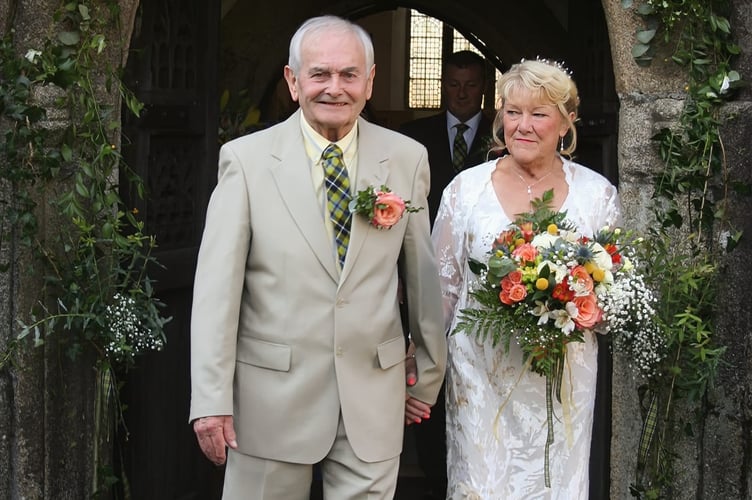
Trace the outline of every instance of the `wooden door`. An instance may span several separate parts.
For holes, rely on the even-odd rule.
[[[126,83],[146,106],[140,119],[124,116],[123,143],[127,163],[145,180],[148,191],[147,200],[134,202],[146,224],[146,232],[156,235],[158,246],[156,258],[165,267],[151,270],[157,281],[157,295],[166,305],[166,315],[174,318],[167,326],[167,342],[165,350],[145,356],[128,376],[123,393],[126,432],[120,432],[117,459],[121,464],[132,499],[192,499],[209,500],[220,497],[222,472],[201,456],[188,420],[190,393],[189,355],[189,333],[193,275],[208,198],[215,183],[217,158],[217,59],[220,4],[218,0],[150,0],[141,3],[126,70]]]

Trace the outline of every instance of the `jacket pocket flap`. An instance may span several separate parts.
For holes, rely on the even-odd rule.
[[[380,368],[385,369],[389,368],[405,360],[405,354],[406,352],[404,336],[399,336],[382,343],[378,345],[377,349]]]
[[[246,337],[241,337],[238,342],[238,362],[274,370],[286,372],[290,370],[291,362],[291,347],[287,345],[274,343]]]

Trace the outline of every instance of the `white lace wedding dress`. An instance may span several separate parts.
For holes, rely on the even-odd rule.
[[[544,452],[547,433],[545,378],[524,369],[520,348],[512,343],[509,354],[464,332],[448,336],[449,355],[446,387],[448,498],[495,500],[548,499],[567,500],[588,499],[588,466],[592,428],[597,366],[597,342],[591,334],[587,336],[584,343],[570,343],[564,377],[564,407],[554,399],[555,442],[550,447],[550,489],[544,485]],[[437,253],[448,328],[454,329],[458,311],[472,305],[468,292],[478,279],[467,266],[468,256],[486,263],[492,240],[512,222],[499,203],[491,182],[495,161],[490,161],[460,173],[445,190],[434,227],[433,240]],[[570,191],[561,209],[583,234],[590,236],[605,225],[620,224],[620,206],[617,191],[605,178],[581,165],[564,160],[564,171]]]

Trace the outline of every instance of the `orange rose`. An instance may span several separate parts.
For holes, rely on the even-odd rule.
[[[499,296],[501,302],[507,305],[512,305],[524,299],[527,294],[527,290],[525,285],[521,284],[522,278],[522,272],[519,270],[515,270],[503,277],[500,283],[502,290]]]
[[[518,284],[522,282],[522,271],[518,270],[510,271],[507,275],[508,279],[513,283]]]
[[[513,252],[513,256],[517,257],[521,260],[527,262],[534,262],[534,261],[538,254],[538,250],[530,243],[526,243],[516,248]]]
[[[514,303],[522,301],[527,295],[527,290],[525,286],[521,284],[515,284],[509,291],[509,299]]]
[[[592,292],[594,284],[592,278],[590,274],[584,266],[575,266],[571,271],[572,281],[577,283],[585,289],[588,293]]]
[[[521,282],[521,271],[512,271],[502,278],[500,285],[502,289],[508,292],[514,285]]]
[[[405,210],[405,203],[402,198],[395,194],[390,192],[376,191],[377,197],[374,206],[374,215],[371,224],[379,228],[389,228],[398,222]]]
[[[527,294],[527,290],[525,286],[521,284],[511,284],[506,277],[502,281],[502,290],[499,294],[499,298],[502,303],[510,306],[523,300]],[[505,280],[507,288],[504,288]]]
[[[597,304],[597,300],[594,294],[588,294],[590,295],[574,297],[571,301],[578,307],[578,316],[573,319],[576,325],[581,328],[590,328],[600,322],[604,313]]]

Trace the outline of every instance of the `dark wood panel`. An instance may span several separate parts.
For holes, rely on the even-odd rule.
[[[153,267],[149,273],[156,281],[157,297],[166,304],[165,315],[173,318],[166,328],[167,342],[164,350],[144,356],[128,375],[123,390],[125,428],[120,428],[116,458],[126,479],[121,486],[128,489],[131,498],[144,499],[212,500],[221,498],[223,470],[212,465],[201,453],[188,421],[190,397],[190,318],[193,276],[208,197],[215,181],[217,158],[217,68],[219,0],[188,2],[177,0],[154,0],[141,3],[126,73],[126,82],[146,106],[140,119],[125,115],[123,144],[127,162],[145,181],[148,193],[147,200],[138,200],[128,192],[126,182],[121,182],[126,199],[130,199],[146,223],[146,231],[156,236],[158,247],[155,255],[162,267]]]

